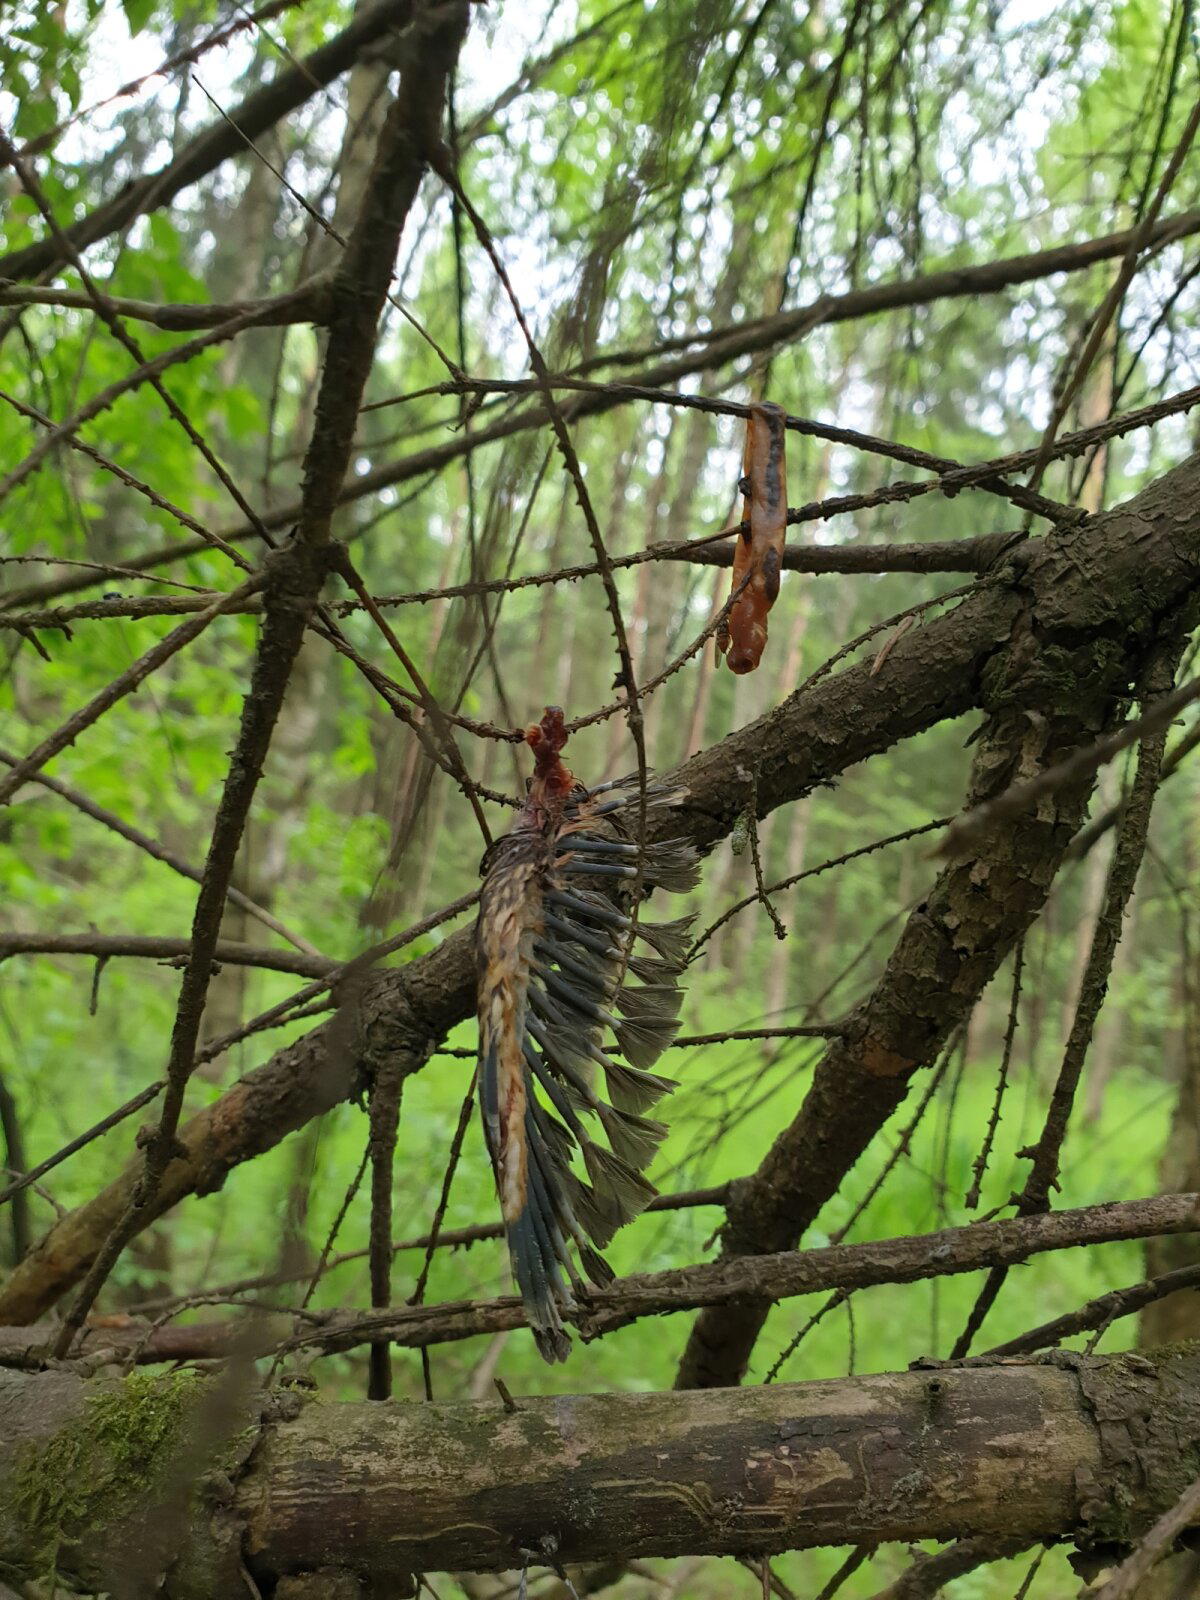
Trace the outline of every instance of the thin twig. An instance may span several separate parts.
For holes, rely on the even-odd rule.
[[[58,223],[52,207],[33,169],[27,164],[4,134],[0,131],[0,153],[13,167],[23,188],[43,218],[65,260],[69,261],[114,339],[122,346],[136,364],[135,371],[154,389],[171,417],[216,476],[247,520],[269,544],[270,539],[255,510],[245,498],[234,480],[191,419],[163,384],[141,347],[116,313],[109,307],[75,247]],[[212,541],[245,570],[250,564],[230,546],[211,534]],[[0,499],[11,486],[11,473],[0,488]]]
[[[767,894],[777,894],[807,879],[835,869],[851,861],[893,844],[900,843],[947,826],[953,818],[937,818],[917,826],[877,840],[767,886]],[[735,915],[758,901],[758,894],[743,898],[730,907],[696,939],[688,953],[689,965],[718,930]]]
[[[393,1253],[415,1250],[468,1248],[477,1243],[500,1239],[503,1235],[503,1223],[493,1222],[476,1224],[458,1229],[442,1229],[435,1238],[432,1232],[392,1242]],[[709,1206],[724,1206],[730,1185],[722,1184],[707,1188],[655,1195],[642,1215]],[[308,1273],[301,1271],[253,1276],[220,1286],[210,1292],[229,1299],[247,1292],[278,1287],[305,1277]],[[332,1271],[346,1264],[362,1260],[368,1253],[366,1249],[355,1249],[327,1260],[321,1271]],[[131,1310],[150,1314],[178,1302],[179,1296],[136,1301]],[[303,1304],[307,1305],[310,1297],[306,1296]]]
[[[1049,459],[1058,427],[1087,376],[1138,266],[1139,257],[1152,238],[1159,214],[1200,128],[1200,102],[1197,98],[1149,206],[1130,236],[1119,269],[1092,323],[1088,338],[1071,375],[1058,398],[1040,444],[1031,474],[1030,488],[1037,489]]]
[[[215,618],[225,613],[245,597],[258,592],[267,580],[261,572],[208,605],[197,615],[179,625],[110,682],[41,742],[26,756],[16,761],[0,780],[0,805],[6,804],[25,782],[36,776],[44,765],[73,742],[121,699],[134,691],[150,675],[201,634]]]
[[[344,983],[357,981],[372,966],[470,908],[478,898],[478,889],[464,895],[401,932],[369,948],[350,960],[333,968],[326,974],[235,1029],[207,1043],[197,1055],[196,1064],[200,1065],[223,1054],[234,1045],[258,1032],[298,1017],[300,1007]]]
[[[1170,1550],[1181,1533],[1193,1525],[1200,1510],[1200,1478],[1191,1483],[1172,1507],[1160,1517],[1134,1551],[1094,1596],[1091,1600],[1132,1600],[1153,1568]]]
[[[80,811],[191,881],[199,883],[202,877],[200,870],[163,844],[99,805],[82,792],[59,780],[39,772],[33,780],[58,795]],[[237,888],[230,884],[227,893],[228,900],[297,949],[320,960],[321,954],[314,946]],[[0,746],[0,760],[14,767],[20,759],[11,752]]]
[[[125,1210],[97,1255],[55,1343],[56,1354],[65,1355],[125,1244],[136,1234],[176,1150],[178,1125],[191,1072],[227,887],[292,668],[328,571],[332,515],[351,460],[354,416],[373,363],[378,328],[400,234],[423,174],[426,150],[438,137],[446,77],[466,29],[467,7],[455,4],[435,14],[406,67],[380,137],[372,186],[334,280],[334,313],[305,466],[302,511],[293,541],[272,556],[263,624],[237,742],[214,823],[193,923],[190,957],[182,979],[166,1073],[167,1081],[159,1127],[146,1144],[144,1168]]]
[[[1166,723],[1160,720],[1158,730],[1143,737],[1136,776],[1109,865],[1102,909],[1096,923],[1063,1058],[1039,1139],[1026,1153],[1033,1164],[1016,1204],[1020,1216],[1034,1215],[1048,1208],[1051,1190],[1057,1187],[1060,1157],[1085,1060],[1106,991],[1112,962],[1121,934],[1123,916],[1144,855],[1151,811],[1157,791],[1166,736]],[[1005,1281],[1007,1267],[993,1264],[951,1353],[952,1360],[964,1357]],[[1167,669],[1167,662],[1178,660],[1180,641],[1169,637],[1156,652],[1146,672],[1151,682]]]
[[[19,954],[80,955],[105,961],[118,957],[156,960],[175,966],[185,964],[192,952],[192,942],[186,939],[136,935],[74,934],[54,934],[0,929],[0,962]],[[303,976],[328,976],[338,965],[326,958],[299,951],[280,951],[224,939],[215,944],[212,954],[214,963],[258,968]]]
[[[1029,1353],[1054,1345],[1075,1334],[1108,1327],[1116,1320],[1139,1311],[1146,1306],[1177,1292],[1200,1288],[1200,1264],[1193,1264],[1123,1288],[1112,1290],[1087,1302],[1078,1308],[991,1348],[977,1359],[983,1360]]]
[[[165,1081],[161,1080],[149,1085],[74,1139],[0,1191],[0,1205],[4,1204],[23,1189],[31,1185],[60,1164],[146,1105],[160,1094],[165,1086]]]
[[[972,1210],[978,1208],[982,1181],[985,1174],[999,1124],[1018,1021],[1024,956],[1024,937],[1016,946],[1008,1015],[995,1094],[983,1142],[972,1168],[972,1182],[964,1198],[965,1207]]]
[[[414,1290],[407,1303],[414,1306],[422,1305],[435,1250],[438,1248],[454,1176],[456,1172],[473,1107],[478,1072],[472,1075],[462,1102],[443,1177],[442,1186],[432,1224],[427,1237],[426,1251]]]

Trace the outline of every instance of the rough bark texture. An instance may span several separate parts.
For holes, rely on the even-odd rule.
[[[1073,835],[1085,820],[1091,776],[1047,793],[1030,813],[989,825],[971,853],[944,868],[926,899],[911,915],[877,986],[825,1053],[797,1117],[778,1137],[756,1174],[732,1196],[722,1240],[725,1255],[762,1254],[792,1248],[899,1103],[917,1069],[930,1065],[1041,908]],[[1117,511],[1082,528],[1063,529],[1021,553],[1004,611],[1007,639],[982,665],[974,693],[987,715],[966,804],[971,809],[1092,740],[1122,712],[1130,683],[1197,578],[1195,539],[1179,538],[1179,521],[1200,510],[1182,475],[1172,474]],[[679,1387],[719,1387],[740,1381],[769,1308],[766,1303],[717,1306],[699,1316],[676,1378]],[[1104,566],[1121,586],[1121,597],[1103,594],[1079,578]],[[1165,567],[1146,561],[1151,528],[1162,518]],[[1177,561],[1181,584],[1161,582]]]
[[[46,1570],[48,1545],[57,1548],[60,1574],[84,1588],[109,1588],[159,1497],[156,1483],[189,1455],[204,1491],[170,1524],[171,1546],[160,1555],[167,1600],[238,1593],[241,1559],[264,1591],[282,1577],[338,1568],[363,1582],[368,1594],[394,1594],[414,1571],[507,1569],[520,1564],[522,1550],[568,1562],[703,1553],[761,1554],[825,1544],[985,1536],[1127,1545],[1174,1503],[1200,1468],[1200,1355],[1190,1348],[1144,1357],[1068,1358],[693,1394],[613,1394],[451,1405],[276,1403],[264,1423],[256,1401],[214,1410],[219,1386],[188,1379],[83,1382],[65,1373],[0,1376],[0,1431],[12,1443],[0,1466],[0,1565],[22,1576]],[[134,1471],[116,1472],[134,1437],[145,1446]]]
[[[764,1256],[729,1257],[688,1267],[628,1276],[592,1293],[573,1321],[586,1339],[599,1337],[647,1317],[748,1300],[778,1302],[791,1297],[836,1289],[850,1290],[1015,1265],[1043,1252],[1127,1239],[1195,1234],[1200,1231],[1199,1196],[1188,1193],[973,1224],[928,1235],[909,1236]],[[402,1347],[422,1347],[523,1328],[527,1322],[518,1296],[493,1299],[325,1312],[296,1333],[288,1316],[257,1315],[252,1328],[233,1320],[158,1327],[123,1315],[96,1318],[86,1329],[80,1352],[94,1360],[103,1360],[102,1351],[145,1362],[216,1359],[239,1352],[267,1354],[278,1348],[313,1348],[327,1354],[381,1339]],[[37,1368],[58,1331],[55,1322],[0,1330],[0,1362]],[[1066,1334],[1099,1325],[1088,1318],[1089,1308],[1036,1331],[1040,1336],[993,1354],[1025,1353],[1043,1348]],[[1104,1308],[1121,1311],[1121,1300],[1107,1296]],[[1150,1286],[1135,1286],[1125,1297],[1151,1293]]]
[[[747,774],[756,767],[759,815],[834,781],[845,769],[938,722],[983,705],[991,714],[986,758],[977,762],[979,788],[1000,785],[1021,759],[1050,760],[1076,718],[1099,721],[1135,674],[1147,643],[1200,579],[1200,458],[1194,458],[1105,516],[1022,547],[955,609],[900,639],[875,677],[869,661],[802,689],[766,716],[685,763],[675,775],[689,795],[669,824],[705,850],[730,831],[745,802]],[[857,1019],[859,1053],[842,1077],[832,1055],[817,1075],[807,1121],[822,1148],[826,1184],[839,1178],[905,1091],[906,1079],[963,1012],[1042,902],[1045,875],[1068,840],[1081,800],[1076,794],[996,837],[994,861],[954,864],[910,923],[884,981],[904,986],[872,1000]],[[446,1032],[475,1009],[470,935],[461,932],[418,961],[370,977],[357,1002],[354,1030],[323,1025],[277,1054],[185,1125],[180,1136],[190,1156],[171,1162],[159,1189],[157,1215],[189,1193],[212,1191],[234,1166],[260,1153],[355,1091],[381,1061],[399,1058],[404,1072],[416,1071]],[[129,1173],[56,1225],[0,1290],[0,1322],[27,1322],[41,1316],[80,1277],[123,1206]],[[779,1213],[789,1225],[778,1248],[789,1248],[814,1201],[779,1193]],[[1032,852],[1025,871],[1012,868],[1017,847]],[[717,1381],[733,1381],[745,1353]],[[818,1121],[823,1095],[833,1121]],[[1015,748],[1001,747],[1005,727]]]

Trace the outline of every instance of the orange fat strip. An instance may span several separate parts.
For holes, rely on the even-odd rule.
[[[732,606],[727,623],[727,639],[717,644],[726,651],[727,666],[738,675],[757,669],[767,640],[767,616],[778,595],[786,537],[787,504],[785,454],[785,410],[776,404],[764,402],[751,406],[747,424],[743,472],[750,488],[744,499],[743,522],[747,525],[736,542],[731,591],[736,595],[746,573],[750,574],[748,583]]]

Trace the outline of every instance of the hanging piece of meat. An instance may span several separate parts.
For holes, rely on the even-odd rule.
[[[758,668],[767,639],[767,617],[778,595],[786,537],[787,502],[785,453],[786,411],[772,402],[752,404],[747,421],[741,488],[743,495],[743,526],[736,541],[731,592],[735,597],[727,621],[718,634],[717,647],[734,673],[745,674]]]

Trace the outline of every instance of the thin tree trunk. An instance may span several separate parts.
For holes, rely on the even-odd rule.
[[[18,1106],[4,1075],[0,1073],[0,1130],[3,1134],[5,1143],[5,1171],[15,1177],[23,1175],[28,1167]],[[18,1192],[9,1203],[10,1207],[11,1253],[8,1257],[8,1264],[14,1266],[24,1257],[32,1241],[29,1205],[29,1189]]]

